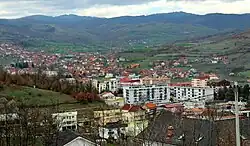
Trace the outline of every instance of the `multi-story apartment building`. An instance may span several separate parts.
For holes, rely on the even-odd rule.
[[[147,102],[160,103],[168,102],[170,99],[170,90],[168,86],[169,85],[134,85],[132,86],[124,86],[123,89],[123,96],[125,100],[125,103],[130,104],[138,104]]]
[[[118,86],[119,80],[115,78],[110,78],[112,79],[106,79],[102,81],[96,79],[92,80],[92,82],[93,86],[97,88],[99,93],[101,93],[103,91],[109,91],[114,92],[118,90]]]
[[[62,131],[67,130],[65,129],[77,130],[77,110],[76,112],[72,112],[56,113],[52,114],[52,118],[54,118],[55,122],[57,125],[59,130]]]
[[[188,87],[176,86],[172,86],[170,90],[172,95],[174,96],[174,100],[179,101],[198,101],[213,100],[214,98],[214,89],[209,87]]]

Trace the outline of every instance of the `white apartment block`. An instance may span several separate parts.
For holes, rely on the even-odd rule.
[[[166,85],[135,85],[131,86],[124,86],[123,89],[123,96],[125,100],[125,103],[130,104],[136,104],[143,103],[147,102],[160,103],[168,102],[170,99],[170,90],[168,86]]]
[[[93,85],[97,88],[99,93],[101,93],[103,91],[109,91],[114,92],[118,90],[118,86],[119,80],[115,78],[110,78],[112,79],[107,79],[103,81],[100,81],[95,79],[92,81]]]
[[[176,87],[171,87],[171,94],[174,95],[174,100],[177,101],[186,101],[190,102],[195,101],[210,101],[214,99],[214,89],[209,87],[188,87],[174,86]]]
[[[52,118],[54,118],[55,122],[57,125],[60,131],[63,131],[67,129],[76,130],[77,130],[77,110],[76,112],[72,112],[56,113],[52,114]]]

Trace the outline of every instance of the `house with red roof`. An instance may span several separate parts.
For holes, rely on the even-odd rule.
[[[145,110],[140,106],[138,105],[126,104],[121,108],[123,115],[124,120],[123,118],[123,120],[127,122],[139,121],[145,119],[146,114],[146,110]]]
[[[166,104],[162,106],[164,109],[173,113],[182,113],[184,110],[184,105],[180,103],[175,103],[173,104]]]
[[[209,82],[210,77],[208,76],[199,76],[199,77],[192,79],[192,81],[191,82],[193,87],[206,87],[207,85],[208,80]]]

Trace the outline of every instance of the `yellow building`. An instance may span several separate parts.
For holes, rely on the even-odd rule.
[[[100,126],[104,126],[108,123],[112,123],[120,121],[122,121],[122,123],[127,124],[127,127],[125,127],[126,135],[133,136],[135,136],[145,129],[148,125],[148,122],[146,118],[146,110],[145,110],[141,107],[137,105],[133,105],[125,104],[121,109],[117,109],[98,111],[94,111],[94,116]]]
[[[122,120],[122,113],[120,109],[111,109],[113,110],[108,110],[94,111],[94,117],[98,122],[99,125],[106,125],[107,123],[114,122],[119,122],[117,121]]]
[[[98,121],[99,125],[106,125],[107,123],[114,122],[123,121],[123,123],[127,123],[131,122],[144,120],[146,115],[146,110],[142,109],[143,108],[137,105],[132,105],[126,104],[120,109],[104,110],[98,111],[94,111],[94,118]]]

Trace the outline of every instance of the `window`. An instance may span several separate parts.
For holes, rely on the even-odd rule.
[[[163,96],[161,92],[160,95],[160,100],[162,100]]]

